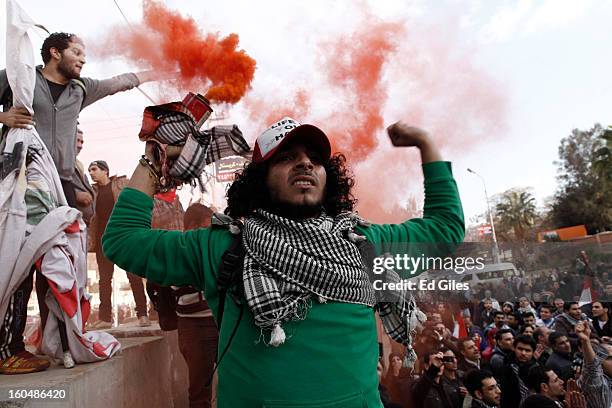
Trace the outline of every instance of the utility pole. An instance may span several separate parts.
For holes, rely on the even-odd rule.
[[[472,170],[473,169],[468,168],[467,171],[475,175],[481,179],[484,189],[487,206],[487,209],[492,232],[493,242],[493,257],[494,263],[500,263],[498,242],[497,241],[494,223],[491,210],[490,205],[488,194],[485,181],[483,177],[479,174]]]

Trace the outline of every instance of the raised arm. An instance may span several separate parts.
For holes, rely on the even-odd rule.
[[[135,74],[138,79],[140,84],[153,81],[161,81],[175,76],[175,74],[157,70],[151,70],[147,71],[142,71]]]
[[[155,191],[155,183],[146,167],[140,163],[136,168],[128,186],[120,194],[102,239],[103,249],[107,258],[127,271],[146,278],[165,286],[183,286],[190,285],[203,290],[205,283],[215,278],[212,276],[214,263],[210,258],[212,252],[218,252],[219,245],[229,245],[222,236],[222,232],[209,229],[201,229],[187,232],[151,230],[151,215],[153,207],[153,195]],[[210,236],[215,235],[216,240]]]
[[[419,149],[421,156],[424,179],[425,194],[424,213],[422,218],[411,219],[399,224],[373,225],[363,231],[372,243],[394,243],[405,244],[409,242],[416,243],[458,243],[462,241],[465,232],[463,212],[456,183],[453,177],[450,163],[442,161],[442,157],[438,149],[428,133],[424,130],[401,123],[396,123],[388,128],[389,137],[393,145],[399,148],[414,147]]]
[[[86,92],[83,108],[105,97],[122,91],[126,91],[138,86],[146,82],[163,80],[173,78],[176,74],[167,72],[150,70],[136,73],[126,73],[111,78],[100,80],[82,77],[81,81],[85,84]]]

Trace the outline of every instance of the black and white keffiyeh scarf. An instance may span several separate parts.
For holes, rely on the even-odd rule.
[[[277,346],[284,342],[285,334],[281,326],[284,322],[303,319],[313,295],[318,302],[335,301],[367,305],[373,307],[377,302],[377,294],[371,283],[356,242],[366,238],[354,233],[353,229],[362,220],[354,213],[343,213],[334,218],[323,214],[316,218],[296,221],[275,215],[260,209],[252,216],[245,219],[243,237],[245,252],[243,279],[247,303],[254,315],[256,325],[263,330],[272,330],[270,345]],[[379,304],[380,315],[386,330],[393,339],[410,346],[411,336],[418,325],[424,321],[424,316],[417,308],[413,298],[406,291],[398,293],[394,302]]]
[[[184,146],[179,156],[168,171],[169,175],[183,181],[188,181],[198,177],[203,171],[205,166],[225,157],[233,155],[243,155],[249,151],[249,147],[237,125],[217,126],[201,131],[197,129],[194,122],[185,115],[180,113],[170,113],[160,117],[160,123],[154,134],[150,139],[154,139],[163,144]]]

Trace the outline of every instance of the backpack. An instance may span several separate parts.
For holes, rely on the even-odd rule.
[[[150,281],[146,281],[146,292],[159,316],[159,323],[161,330],[166,331],[176,330],[178,324],[176,310],[177,301],[172,288],[159,285]]]
[[[200,302],[187,305],[179,305],[178,301],[181,296],[194,293],[200,293],[198,290],[190,286],[174,289],[170,287],[165,287],[150,281],[146,282],[146,290],[155,310],[158,314],[159,318],[159,323],[161,330],[166,331],[176,330],[178,326],[178,313],[187,314],[199,312],[208,309],[208,304],[200,294]]]

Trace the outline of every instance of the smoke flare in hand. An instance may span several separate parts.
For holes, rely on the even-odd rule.
[[[178,12],[169,10],[155,0],[143,0],[143,22],[129,28],[125,27],[117,28],[106,41],[105,51],[106,55],[120,55],[141,68],[170,72],[179,70],[178,86],[181,91],[189,90],[204,93],[211,101],[235,104],[242,98],[249,88],[254,76],[256,61],[238,48],[239,38],[237,34],[232,34],[222,37],[217,33],[202,33],[193,18],[181,16]]]

